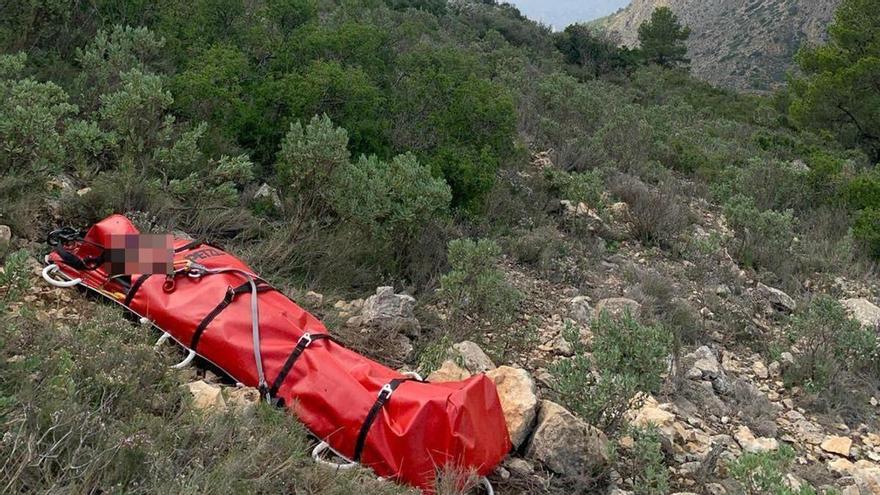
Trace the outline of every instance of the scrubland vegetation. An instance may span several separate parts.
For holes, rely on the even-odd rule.
[[[664,9],[641,29],[645,50],[622,49],[584,25],[556,33],[521,16],[515,8],[487,1],[397,0],[201,0],[190,2],[24,2],[6,6],[0,24],[0,221],[9,225],[26,250],[7,255],[0,281],[0,305],[15,308],[0,323],[0,492],[194,492],[397,493],[363,473],[334,476],[310,466],[305,430],[292,418],[260,405],[251,415],[204,420],[185,406],[180,376],[161,367],[172,358],[153,352],[147,337],[102,309],[60,323],[27,306],[29,258],[48,229],[57,225],[86,226],[113,212],[128,213],[147,231],[180,230],[225,246],[281,285],[356,297],[391,284],[447,310],[448,318],[427,323],[413,361],[435,369],[450,342],[473,339],[501,362],[528,353],[536,344],[535,328],[516,322],[526,296],[508,281],[499,264],[509,259],[551,281],[587,288],[594,267],[628,241],[674,261],[689,260],[697,284],[720,283],[718,255],[725,251],[756,280],[801,295],[807,279],[870,278],[880,257],[880,92],[880,24],[869,0],[844,0],[825,46],[803,48],[788,89],[769,96],[734,94],[690,78],[682,42],[688,32]],[[589,353],[574,326],[564,331],[573,356],[551,365],[554,399],[606,433],[632,435],[639,458],[622,457],[619,470],[639,493],[665,493],[669,486],[657,431],[626,426],[625,413],[645,395],[662,393],[670,356],[707,340],[704,318],[659,273],[635,273],[643,314],[593,320]],[[870,416],[851,403],[853,390],[867,397],[876,392],[880,361],[877,333],[852,322],[835,299],[816,296],[780,322],[784,335],[758,335],[734,322],[748,317],[730,313],[722,331],[767,354],[796,343],[800,351],[785,375],[786,386],[806,388],[817,411],[842,411],[851,419]],[[792,457],[782,449],[776,454],[745,456],[730,471],[749,493],[813,493],[778,490]],[[724,216],[726,230],[696,239],[694,203]],[[596,217],[559,214],[561,199],[588,208]],[[625,231],[608,227],[622,213]],[[611,207],[626,202],[624,214]]]

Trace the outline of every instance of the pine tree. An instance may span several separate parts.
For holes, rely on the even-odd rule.
[[[687,64],[691,61],[686,58],[687,50],[685,43],[691,32],[689,28],[681,25],[677,16],[667,7],[659,7],[653,12],[650,20],[641,24],[638,30],[638,38],[640,42],[642,56],[647,63],[654,63],[666,67],[673,67],[682,64]]]

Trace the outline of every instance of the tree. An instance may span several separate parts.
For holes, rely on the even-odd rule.
[[[795,121],[803,126],[832,132],[844,145],[861,147],[875,162],[880,160],[880,75],[880,13],[874,0],[845,0],[839,8],[829,29],[829,42],[823,46],[803,48],[796,58],[804,76],[795,78],[792,82],[794,97],[790,107],[790,112]]]
[[[597,78],[601,75],[616,69],[625,68],[631,61],[629,56],[631,52],[625,48],[618,48],[614,40],[584,24],[572,24],[561,33],[554,35],[556,48],[562,53],[566,62],[583,67],[592,77]]]
[[[690,60],[686,58],[687,50],[685,42],[689,37],[691,32],[688,27],[682,27],[677,16],[667,7],[659,7],[652,12],[651,20],[641,24],[638,30],[638,38],[640,42],[642,55],[645,61],[667,67],[672,67],[682,64],[688,64]]]

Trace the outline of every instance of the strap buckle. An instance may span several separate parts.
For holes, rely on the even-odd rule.
[[[207,268],[199,263],[192,262],[188,264],[185,270],[188,277],[196,279],[200,278],[207,272]]]
[[[381,388],[378,395],[378,399],[384,401],[388,400],[394,391],[390,383],[387,383]]]
[[[313,341],[313,340],[310,333],[308,332],[307,332],[302,335],[297,344],[298,346],[302,345],[303,349],[309,346]]]
[[[77,240],[80,236],[80,232],[76,229],[72,227],[64,227],[57,229],[50,232],[47,237],[47,243],[51,246],[56,246],[62,243],[68,243]]]

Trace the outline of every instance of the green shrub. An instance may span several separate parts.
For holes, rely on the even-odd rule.
[[[560,199],[570,201],[575,204],[583,202],[591,208],[601,211],[604,207],[603,195],[604,189],[604,181],[600,170],[593,170],[585,172],[573,172],[569,173],[548,166],[544,171],[544,176],[548,183],[552,192]]]
[[[558,361],[552,369],[555,379],[554,391],[558,399],[571,410],[589,422],[607,431],[614,431],[620,426],[624,415],[634,404],[634,400],[640,392],[651,393],[657,392],[662,382],[662,374],[667,368],[666,360],[671,348],[671,335],[664,327],[643,325],[628,313],[619,319],[613,319],[604,312],[592,326],[594,333],[592,355],[588,355],[580,340],[579,332],[573,328],[566,331],[563,336],[572,346],[575,356]]]
[[[183,386],[187,376],[169,368],[179,358],[175,353],[155,351],[153,331],[133,326],[122,318],[117,308],[80,306],[81,318],[67,327],[22,314],[0,318],[0,417],[6,427],[0,451],[5,467],[0,473],[0,484],[11,493],[197,493],[295,492],[304,487],[323,493],[403,493],[402,488],[380,481],[364,470],[348,474],[332,473],[314,465],[307,453],[311,444],[301,423],[286,411],[258,403],[248,415],[231,411],[205,415],[190,406],[190,396]]]
[[[869,208],[861,211],[857,216],[853,229],[853,236],[857,242],[861,243],[868,255],[874,258],[880,259],[880,209]]]
[[[830,297],[822,296],[813,300],[803,312],[792,317],[792,323],[789,337],[792,343],[796,344],[798,351],[795,356],[795,364],[786,373],[786,379],[789,383],[800,384],[817,393],[839,385],[847,374],[871,375],[880,370],[880,343],[874,329],[867,329],[848,317],[845,308],[838,302]]]
[[[26,250],[20,250],[6,255],[5,263],[0,274],[0,291],[2,291],[2,297],[0,297],[0,310],[7,304],[18,300],[23,297],[31,286],[31,268],[28,262],[30,255]]]
[[[475,240],[457,239],[450,242],[448,246],[448,258],[452,269],[441,277],[439,295],[448,305],[451,312],[452,320],[457,326],[455,338],[473,336],[463,332],[474,332],[473,323],[467,322],[465,318],[472,318],[479,322],[486,322],[492,329],[503,330],[516,319],[522,294],[507,282],[503,271],[497,268],[502,249],[493,241],[486,239]]]
[[[668,248],[676,238],[690,223],[690,213],[687,207],[682,205],[680,200],[668,188],[662,189],[657,189],[647,185],[634,177],[623,177],[619,178],[611,191],[629,205],[629,219],[633,235],[644,243]]]
[[[792,264],[791,244],[794,237],[793,226],[793,215],[791,211],[780,212],[773,210],[760,210],[752,198],[738,194],[728,200],[724,210],[729,225],[735,232],[733,243],[733,254],[745,265],[774,271],[778,275],[784,275]]]
[[[728,467],[732,477],[740,483],[745,493],[749,495],[762,495],[766,494],[787,495],[814,495],[818,492],[806,483],[800,489],[795,490],[786,485],[786,475],[795,457],[794,449],[786,445],[782,445],[778,450],[759,453],[745,453]]]
[[[634,495],[665,495],[669,493],[669,477],[661,442],[661,434],[658,428],[651,424],[644,428],[631,426],[626,430],[625,434],[633,439],[633,444],[629,452],[624,453],[623,460],[616,465],[622,476],[630,482]]]

